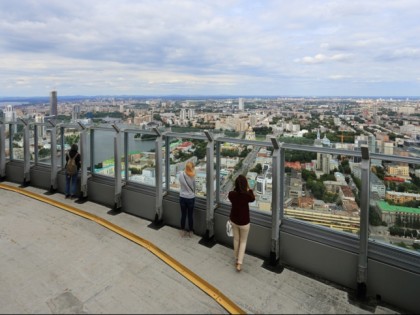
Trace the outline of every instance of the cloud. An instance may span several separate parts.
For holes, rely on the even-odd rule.
[[[336,74],[334,75],[330,75],[329,78],[333,80],[339,80],[348,79],[352,77],[348,75]]]
[[[415,60],[419,61],[420,59],[420,48],[410,47],[404,47],[406,48],[397,49],[392,51],[388,51],[381,54],[377,57],[378,60],[387,61],[409,60]]]
[[[351,56],[348,54],[337,54],[328,56],[323,54],[316,54],[316,55],[312,57],[310,56],[306,56],[302,58],[299,58],[295,59],[296,64],[297,63],[305,64],[309,65],[326,63],[331,62],[347,62],[351,60]]]
[[[255,94],[270,90],[272,94],[287,93],[289,88],[297,91],[310,89],[310,82],[319,82],[320,77],[333,79],[337,73],[362,80],[369,80],[373,73],[386,79],[416,80],[418,76],[413,69],[419,68],[420,28],[415,11],[420,12],[419,0],[388,0],[354,1],[334,0],[259,1],[215,0],[211,1],[177,0],[142,1],[128,0],[51,1],[47,0],[2,0],[0,6],[0,84],[10,88],[0,91],[0,95],[21,94],[45,94],[46,86],[57,85],[63,94],[76,92],[100,94],[101,89],[113,93],[123,91],[138,94],[147,89],[155,88],[156,94],[176,91],[188,93],[190,89],[207,94],[223,92],[239,93],[243,91]],[[27,84],[10,84],[26,79]],[[389,62],[393,63],[392,70],[388,66]]]

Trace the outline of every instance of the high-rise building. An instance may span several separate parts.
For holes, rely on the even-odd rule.
[[[46,127],[43,125],[38,128],[38,136],[40,137],[44,137],[46,134]],[[37,113],[34,118],[35,122],[38,123],[44,123],[44,115]]]
[[[185,120],[187,118],[187,114],[185,109],[183,107],[180,111],[180,118],[181,120]]]
[[[16,120],[16,110],[15,112],[12,105],[7,105],[5,110],[4,113],[4,119],[5,123],[11,122],[15,122]]]
[[[254,114],[251,114],[250,117],[250,126],[253,127],[257,125],[258,121],[258,116]]]
[[[57,108],[57,91],[51,91],[50,94],[50,116],[55,116],[56,118],[58,113]]]
[[[243,111],[244,109],[244,102],[243,98],[239,98],[238,105],[238,110]]]
[[[75,106],[74,104],[72,115],[72,121],[75,122],[80,118],[80,105],[76,104]]]
[[[394,145],[393,141],[387,141],[383,143],[383,153],[387,155],[393,155],[394,153]]]
[[[4,122],[6,123],[11,122],[15,122],[17,118],[16,111],[14,110],[12,105],[7,105],[5,110],[4,113]],[[17,125],[12,125],[12,131],[15,132],[17,131]]]
[[[257,176],[256,183],[256,192],[259,194],[265,194],[265,189],[266,184],[264,176]]]

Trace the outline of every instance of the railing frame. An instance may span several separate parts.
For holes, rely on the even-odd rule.
[[[362,179],[361,177],[362,184],[362,188],[360,196],[360,225],[359,254],[358,261],[357,284],[358,296],[362,298],[366,296],[367,289],[368,255],[368,241],[369,219],[370,184],[370,167],[369,150],[367,146],[361,146],[362,158],[361,165]],[[364,187],[366,184],[368,187]]]
[[[30,167],[31,169],[30,162],[30,146],[29,123],[24,120],[20,118],[19,118],[23,124],[24,125],[23,132],[23,136],[24,156],[23,179],[22,187],[26,187],[29,186],[30,182]]]
[[[162,132],[156,130],[152,132],[137,132],[158,134],[155,142],[156,198],[156,220],[160,221],[163,217],[162,201],[164,196],[164,189],[169,192],[170,167],[169,163],[170,147],[169,138],[174,137],[207,140],[206,155],[207,162],[206,169],[207,173],[206,184],[207,195],[206,200],[206,238],[211,240],[214,236],[214,212],[220,205],[220,146],[222,142],[238,143],[243,145],[268,146],[273,147],[272,165],[273,175],[273,184],[271,230],[270,263],[276,266],[280,259],[280,231],[285,220],[284,213],[285,150],[294,150],[360,157],[362,158],[361,166],[362,176],[360,227],[359,237],[357,273],[356,278],[358,295],[362,297],[366,294],[369,255],[375,255],[375,257],[383,257],[378,249],[384,247],[386,252],[386,259],[392,261],[392,252],[403,252],[398,248],[393,248],[389,245],[376,244],[374,240],[369,240],[369,233],[370,165],[371,159],[389,160],[415,164],[420,164],[420,160],[418,158],[370,154],[367,147],[362,147],[360,151],[341,150],[309,146],[280,143],[273,137],[270,142],[265,142],[235,139],[221,137],[215,138],[208,132],[203,135]],[[114,210],[121,211],[122,204],[121,195],[122,186],[121,171],[121,136],[124,135],[124,150],[126,173],[128,175],[127,133],[133,130],[127,129],[121,131],[117,126],[113,125],[115,131],[114,140],[115,178]],[[87,197],[87,169],[89,156],[91,169],[94,169],[94,134],[96,129],[113,130],[109,128],[85,128],[82,124],[80,134],[82,161],[81,188],[83,197]],[[56,155],[56,129],[61,128],[61,145],[64,152],[64,125],[52,125],[51,132],[51,189],[56,189],[57,172]],[[27,186],[30,182],[30,154],[29,150],[30,136],[30,124],[21,119],[23,126],[24,159],[23,164],[23,184]],[[4,178],[6,174],[6,150],[5,146],[6,138],[6,124],[0,122],[0,178]],[[18,122],[8,123],[10,129],[9,136],[10,160],[13,160],[13,127]],[[370,241],[374,241],[374,252],[370,253],[368,247]],[[163,188],[163,162],[165,166],[166,184]],[[165,159],[162,158],[163,138],[165,136]],[[90,148],[87,147],[87,141],[88,131],[91,135]],[[282,231],[289,231],[295,224],[294,222],[290,227],[286,226]],[[214,187],[214,179],[216,179],[216,191]],[[33,136],[37,137],[36,128]],[[416,256],[412,261],[417,261]],[[405,263],[401,261],[398,265]],[[64,153],[62,157],[64,161]]]
[[[5,128],[5,124],[2,122],[0,122],[0,169],[0,181],[2,181],[5,179],[6,175],[6,147],[5,149],[6,143]],[[10,150],[9,153],[10,155]]]

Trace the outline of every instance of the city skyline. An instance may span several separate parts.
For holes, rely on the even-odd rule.
[[[26,97],[47,95],[53,90],[57,90],[59,96],[84,95],[88,96],[103,95],[236,95],[244,97],[255,95],[278,96],[365,96],[402,97],[419,96],[420,86],[420,40],[417,35],[420,27],[417,14],[420,10],[420,3],[414,0],[394,1],[317,1],[301,0],[290,3],[271,1],[216,1],[206,2],[184,1],[96,1],[67,3],[44,1],[6,1],[0,2],[1,66],[2,71],[0,97]]]

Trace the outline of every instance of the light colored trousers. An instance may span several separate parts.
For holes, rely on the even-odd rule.
[[[232,222],[234,250],[234,254],[235,258],[237,261],[237,263],[242,264],[246,248],[247,240],[249,232],[250,226],[250,222],[246,225],[236,225],[236,224]]]

